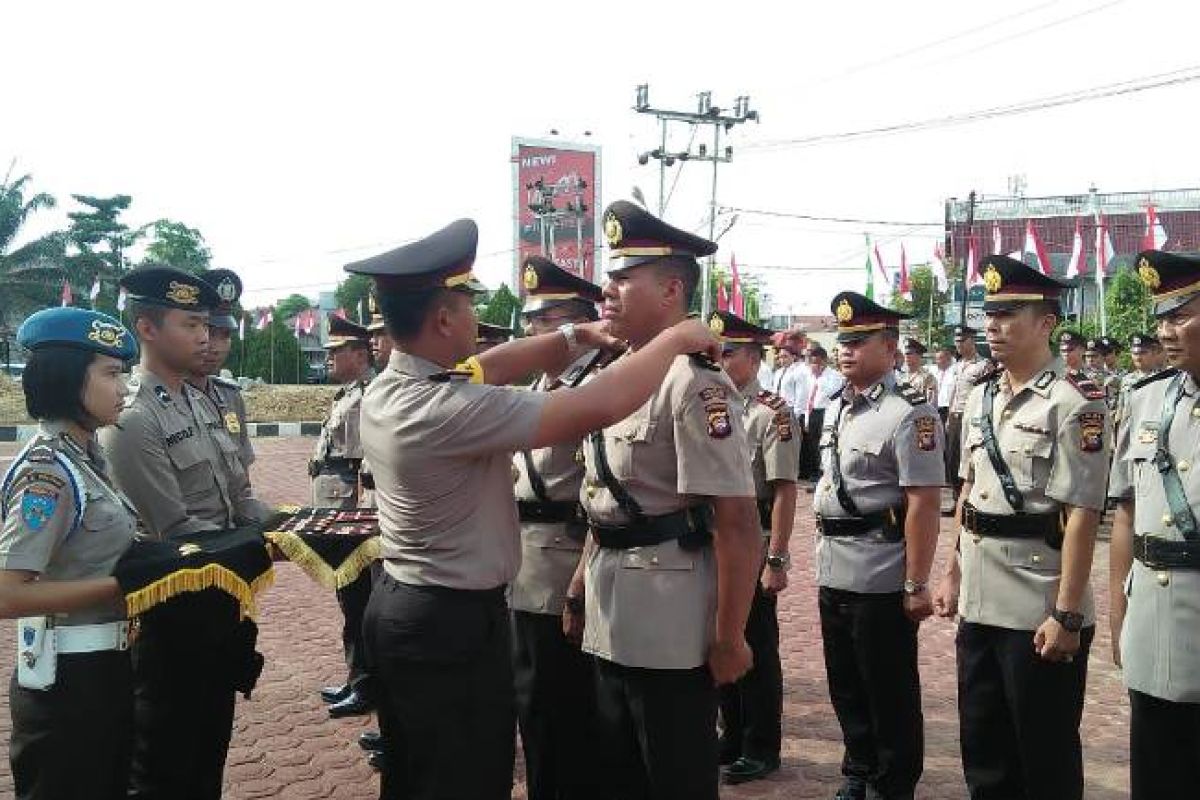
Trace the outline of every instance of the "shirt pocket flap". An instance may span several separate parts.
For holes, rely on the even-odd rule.
[[[1005,555],[1005,560],[1008,566],[1045,574],[1058,574],[1061,570],[1061,552],[1053,549],[1039,539],[1020,540],[1006,544],[1004,551]]]
[[[1128,452],[1128,459],[1135,461],[1143,461],[1148,462],[1154,460],[1158,447],[1157,440],[1150,442],[1143,442],[1135,438],[1129,445]],[[1134,436],[1138,434],[1135,431]]]
[[[622,560],[622,567],[626,569],[640,569],[654,571],[692,571],[695,567],[695,556],[675,546],[658,546],[645,548],[632,548],[624,552]]]
[[[654,424],[650,411],[650,404],[648,403],[633,414],[607,429],[608,436],[617,441],[634,442],[647,442],[653,440]]]
[[[196,466],[205,460],[202,450],[196,443],[194,437],[185,440],[167,448],[168,457],[177,470],[181,472]]]
[[[580,551],[582,547],[582,542],[572,539],[564,529],[564,525],[556,524],[536,524],[528,525],[522,532],[523,539],[529,545],[543,549],[550,549]]]

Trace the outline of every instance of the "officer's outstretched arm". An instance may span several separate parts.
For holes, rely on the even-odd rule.
[[[498,345],[475,357],[482,369],[482,382],[492,385],[508,385],[533,373],[549,371],[557,364],[561,364],[569,355],[569,345],[566,337],[559,331],[516,339]],[[584,350],[602,349],[617,352],[624,349],[623,344],[606,333],[607,323],[600,321],[573,325],[578,346]]]
[[[707,326],[695,319],[687,319],[662,331],[646,345],[603,370],[597,377],[580,387],[551,392],[545,401],[532,447],[537,448],[559,443],[577,441],[590,432],[612,425],[630,415],[647,401],[660,386],[674,359],[680,355],[711,350],[716,343]],[[565,351],[559,350],[560,359]]]

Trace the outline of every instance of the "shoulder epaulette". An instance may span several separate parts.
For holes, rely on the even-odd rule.
[[[1157,381],[1172,377],[1180,371],[1176,368],[1167,368],[1163,370],[1140,379],[1134,382],[1130,388],[1132,390],[1136,390],[1144,386]]]
[[[455,381],[465,381],[470,379],[475,374],[468,370],[447,370],[438,373],[434,373],[428,376],[428,380],[439,383],[445,383]]]
[[[237,381],[219,376],[213,376],[210,378],[215,384],[238,391],[242,390],[241,386]]]
[[[994,361],[989,360],[984,370],[972,381],[973,385],[981,385],[991,380],[999,374],[999,365]]]
[[[923,392],[919,391],[909,384],[905,383],[897,383],[894,388],[896,393],[905,400],[915,407],[927,403],[927,399]]]
[[[1068,370],[1064,375],[1064,379],[1088,400],[1101,400],[1106,398],[1107,394],[1103,387],[1096,383],[1081,372],[1076,370]]]
[[[703,353],[692,353],[688,355],[693,364],[710,371],[721,372],[721,367],[707,355]]]
[[[761,390],[755,397],[756,401],[774,411],[781,411],[789,407],[784,398],[768,390]]]

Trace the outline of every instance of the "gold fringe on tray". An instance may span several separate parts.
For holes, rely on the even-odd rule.
[[[255,599],[257,595],[272,585],[274,581],[274,570],[272,566],[248,583],[235,572],[219,564],[209,564],[202,567],[178,570],[138,590],[126,595],[127,614],[131,618],[144,613],[155,606],[183,593],[198,592],[211,588],[219,588],[239,601],[241,618],[254,618],[256,614]]]
[[[297,565],[311,578],[325,588],[334,590],[343,588],[354,582],[364,569],[380,557],[381,549],[379,537],[373,536],[362,543],[345,559],[337,569],[333,568],[302,540],[300,536],[290,531],[270,531],[263,533],[265,537],[280,550],[289,561]]]

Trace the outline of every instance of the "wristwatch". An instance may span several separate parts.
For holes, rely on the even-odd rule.
[[[766,561],[767,566],[775,570],[786,570],[790,568],[790,554],[785,553],[781,554],[768,554]]]
[[[1077,633],[1081,631],[1084,623],[1084,618],[1083,614],[1062,610],[1056,607],[1052,611],[1051,615],[1068,633]]]
[[[909,579],[906,579],[903,584],[903,592],[907,595],[916,595],[926,590],[926,583]]]
[[[568,595],[565,599],[565,605],[571,612],[579,614],[583,613],[585,609],[585,600],[583,595]]]
[[[572,323],[566,323],[558,327],[559,334],[560,332],[565,339],[569,350],[575,350],[578,345],[578,339],[576,334],[575,325]]]

